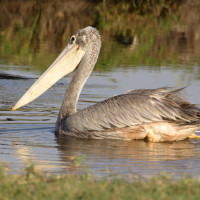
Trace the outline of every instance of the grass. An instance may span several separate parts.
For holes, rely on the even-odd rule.
[[[32,164],[30,165],[23,174],[15,175],[6,174],[4,167],[1,167],[0,176],[0,199],[4,200],[9,199],[21,199],[49,199],[47,200],[56,199],[85,199],[89,200],[100,199],[132,199],[136,200],[138,199],[142,200],[146,199],[150,200],[152,199],[156,200],[169,199],[174,199],[178,200],[187,199],[199,199],[200,193],[200,182],[198,179],[190,178],[182,178],[178,180],[175,180],[168,176],[164,175],[157,176],[147,180],[143,180],[139,179],[132,182],[121,179],[115,179],[111,180],[107,179],[97,180],[87,174],[83,175],[54,175],[52,176],[46,175],[39,171],[36,171]]]

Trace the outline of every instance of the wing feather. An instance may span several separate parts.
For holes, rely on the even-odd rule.
[[[160,89],[146,90],[132,90],[124,94],[113,97],[77,112],[67,118],[65,126],[72,132],[100,131],[107,129],[120,128],[158,121],[173,121],[177,123],[188,123],[198,121],[200,121],[200,110],[194,105],[189,103],[182,98],[179,93],[183,88],[178,89],[168,88],[158,88]]]

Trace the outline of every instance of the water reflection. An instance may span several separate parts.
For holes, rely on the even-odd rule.
[[[191,140],[169,143],[149,143],[141,140],[133,141],[96,140],[86,139],[79,139],[68,137],[60,137],[56,138],[53,134],[47,137],[49,141],[45,143],[45,138],[40,135],[35,135],[36,139],[32,139],[27,142],[26,137],[23,143],[20,137],[16,139],[10,138],[13,141],[11,147],[12,152],[11,155],[15,157],[18,161],[14,163],[11,158],[11,168],[16,167],[14,171],[12,168],[11,172],[21,170],[31,161],[36,164],[36,168],[46,172],[57,173],[84,173],[89,170],[91,174],[95,175],[98,178],[106,176],[113,176],[118,175],[125,178],[133,178],[133,176],[141,176],[143,177],[155,175],[161,172],[173,173],[175,178],[184,175],[192,175],[198,178],[199,174],[200,156],[199,141]],[[84,155],[86,156],[77,166],[74,161],[75,159]],[[56,141],[51,144],[52,140]]]
[[[97,174],[95,175],[100,176],[98,169],[100,168],[102,173],[106,173],[106,169],[109,169],[110,174],[119,174],[123,176],[127,176],[131,174],[131,173],[135,174],[148,176],[157,174],[159,172],[164,172],[173,173],[177,176],[185,174],[186,175],[195,169],[195,163],[197,171],[197,166],[200,164],[200,161],[194,161],[198,158],[199,160],[199,149],[196,149],[196,144],[189,141],[185,141],[172,143],[149,143],[142,141],[107,141],[87,140],[83,140],[72,138],[62,138],[58,138],[58,149],[62,152],[61,155],[62,160],[67,163],[70,163],[70,157],[83,155],[87,155],[86,161],[84,161],[83,166],[84,167],[88,166],[92,173]],[[190,164],[189,160],[193,160],[194,163]],[[192,175],[198,175],[197,173]]]
[[[171,143],[157,143],[145,142],[142,140],[129,141],[107,140],[94,140],[80,139],[68,137],[59,137],[57,141],[59,145],[58,147],[61,152],[62,150],[63,155],[73,156],[77,156],[77,150],[82,152],[82,154],[86,154],[90,157],[102,157],[112,159],[123,157],[139,161],[157,161],[180,160],[184,159],[188,157],[192,158],[198,154],[195,149],[195,144],[188,141],[184,141]],[[62,158],[67,161],[66,157]]]
[[[0,86],[2,97],[0,101],[1,108],[0,113],[0,160],[10,164],[10,172],[15,173],[24,169],[26,165],[30,160],[35,163],[38,168],[51,173],[84,173],[88,170],[97,177],[120,175],[127,178],[133,175],[140,176],[150,176],[161,172],[174,173],[177,178],[183,174],[188,175],[199,176],[200,154],[200,141],[196,140],[188,140],[180,142],[168,143],[149,143],[142,141],[134,141],[124,142],[120,141],[90,140],[84,140],[62,137],[56,138],[54,134],[54,129],[55,123],[65,90],[71,78],[70,76],[63,79],[38,99],[26,106],[22,109],[15,112],[10,111],[11,106],[20,96],[36,80],[30,79],[0,79]],[[199,91],[200,85],[200,81],[190,78],[192,73],[182,70],[173,71],[170,67],[163,67],[162,70],[154,70],[147,68],[136,68],[124,66],[118,69],[107,72],[94,72],[83,89],[79,101],[78,108],[81,109],[109,97],[123,92],[133,88],[152,88],[164,86],[183,86],[187,82],[191,84],[184,92],[190,102],[199,103],[200,96]],[[86,157],[76,166],[76,159],[85,155]],[[37,76],[37,73],[32,73],[32,76]],[[23,72],[26,78],[28,73]],[[10,68],[11,72],[14,69]]]
[[[45,159],[37,155],[39,154],[35,153],[34,152],[34,148],[33,146],[29,146],[19,145],[18,142],[14,141],[12,145],[12,149],[14,153],[13,154],[16,158],[20,160],[19,162],[22,164],[24,164],[24,167],[26,167],[30,165],[31,163],[36,164],[35,168],[43,171],[46,172],[54,171],[57,168],[61,169],[66,167],[61,165],[60,161],[52,160],[54,161],[49,160],[45,160]],[[37,145],[37,147],[42,147],[39,145]]]

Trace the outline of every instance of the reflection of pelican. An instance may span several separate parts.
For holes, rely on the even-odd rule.
[[[64,153],[60,155],[65,162],[70,162],[69,157],[80,155],[87,155],[86,160],[99,158],[98,160],[106,159],[110,160],[115,159],[127,159],[127,161],[157,161],[159,162],[164,161],[175,160],[173,161],[184,160],[188,165],[188,160],[193,158],[200,159],[199,153],[197,148],[196,150],[196,144],[189,141],[190,140],[183,141],[163,143],[148,143],[141,140],[130,141],[110,140],[91,140],[75,138],[69,137],[71,138],[61,137],[63,136],[57,138],[58,145],[59,151]],[[171,165],[175,165],[172,162]],[[110,163],[112,164],[112,160]]]
[[[110,140],[90,140],[59,136],[57,140],[58,144],[58,148],[62,162],[65,166],[69,166],[69,171],[82,172],[89,167],[92,174],[95,174],[95,177],[100,177],[115,174],[121,175],[125,178],[130,178],[133,174],[140,175],[143,177],[154,175],[164,172],[175,175],[172,177],[180,177],[184,175],[192,175],[198,178],[199,174],[198,164],[194,160],[198,162],[200,157],[199,154],[198,143],[189,141],[190,140],[174,142],[160,143],[145,142],[141,140],[130,141]],[[86,157],[78,168],[75,168],[71,163],[71,157],[81,156],[79,155],[86,155]]]
[[[17,158],[24,162],[26,165],[26,167],[30,165],[32,162],[36,164],[35,168],[38,169],[46,171],[48,170],[49,171],[52,169],[57,169],[59,165],[59,168],[66,168],[66,166],[61,166],[59,161],[52,160],[48,160],[48,158],[45,160],[41,158],[36,154],[34,153],[33,149],[29,146],[19,145],[17,141],[13,141],[12,147],[15,153],[14,155],[16,155],[16,159]]]
[[[101,45],[101,39],[98,31],[91,27],[77,31],[71,38],[68,45],[49,68],[24,95],[13,108],[14,110],[30,102],[39,96],[61,78],[65,75],[73,71],[78,68],[72,80],[67,89],[59,114],[56,125],[56,133],[84,138],[109,139],[121,139],[126,140],[147,138],[152,141],[156,142],[163,141],[182,140],[186,138],[199,128],[200,124],[200,109],[194,105],[187,102],[179,96],[179,91],[182,89],[163,88],[151,90],[133,90],[121,95],[116,96],[80,111],[76,113],[76,107],[79,96],[83,86],[92,71],[97,60]]]

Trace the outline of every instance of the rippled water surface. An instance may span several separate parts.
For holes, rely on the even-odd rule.
[[[70,138],[66,137],[57,139],[54,133],[54,126],[56,119],[65,90],[71,78],[70,76],[64,78],[55,85],[38,99],[26,106],[14,112],[10,110],[11,107],[38,77],[40,72],[36,71],[26,72],[22,66],[11,66],[1,65],[1,74],[19,75],[22,77],[9,79],[5,76],[0,81],[1,100],[0,101],[0,160],[9,164],[11,173],[17,173],[25,168],[26,164],[30,160],[35,163],[37,167],[45,171],[53,173],[84,173],[89,170],[93,174],[98,177],[110,175],[119,175],[123,177],[127,177],[135,175],[140,176],[145,176],[154,175],[163,172],[172,173],[176,176],[187,175],[200,176],[200,140],[188,140],[179,142],[163,143],[148,143],[144,141],[121,141],[91,140]],[[181,69],[175,70],[168,66],[153,70],[147,67],[122,66],[105,72],[93,72],[81,94],[78,106],[81,109],[109,97],[126,91],[135,88],[152,88],[164,86],[178,86],[191,85],[182,93],[192,102],[199,104],[200,100],[199,87],[200,89],[200,81],[192,78],[199,66],[195,65],[192,73]]]

